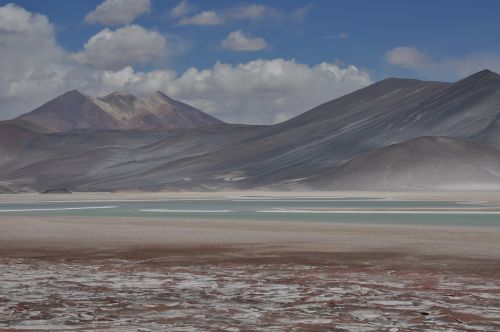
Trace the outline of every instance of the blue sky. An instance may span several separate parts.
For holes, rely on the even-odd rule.
[[[274,122],[288,118],[320,103],[389,76],[401,76],[435,80],[455,80],[486,67],[500,71],[500,1],[490,0],[468,1],[446,0],[434,1],[428,0],[410,1],[396,0],[374,1],[295,0],[281,1],[189,1],[140,0],[146,7],[137,9],[130,19],[114,20],[105,13],[105,19],[85,19],[88,14],[102,6],[104,0],[58,0],[42,1],[26,0],[8,1],[0,0],[0,8],[4,6],[4,15],[21,16],[22,12],[45,17],[52,31],[45,34],[59,50],[49,50],[47,44],[39,48],[47,51],[47,60],[23,75],[41,77],[42,67],[65,68],[64,77],[30,100],[21,101],[15,93],[0,95],[0,100],[13,107],[14,111],[2,111],[5,116],[30,108],[67,88],[77,88],[92,94],[102,94],[117,89],[137,94],[147,94],[153,87],[228,120],[252,123]],[[232,91],[234,86],[215,88],[219,84],[215,77],[217,69],[224,75],[224,69],[234,81],[246,80],[245,71],[264,73],[250,83],[247,92]],[[119,28],[122,33],[121,45],[105,50],[113,42],[84,46],[94,36],[102,37],[104,30],[118,39],[116,32]],[[302,103],[303,97],[293,98],[302,87],[323,84],[330,84],[324,92],[315,94]],[[7,51],[16,59],[16,46],[20,53],[30,40],[41,40],[41,36],[26,36],[26,44],[14,43],[11,36],[2,36],[0,22],[0,37],[13,44]],[[287,76],[276,78],[276,84],[262,92],[255,82],[280,73],[288,69]],[[129,40],[140,39],[150,33],[151,40],[136,44],[125,42],[132,50],[153,48],[140,55],[124,48],[123,40],[131,32]],[[248,103],[257,98],[275,106],[251,105],[247,109],[236,112],[238,100]],[[292,73],[311,78],[293,88],[286,85],[295,78]],[[193,22],[195,17],[209,11],[213,20]],[[130,10],[129,0],[106,0],[118,4],[123,1],[123,10]],[[188,9],[175,16],[171,10],[181,4]],[[149,77],[160,70],[163,78],[154,81]],[[210,95],[207,88],[196,85],[202,79],[210,88]],[[237,66],[251,64],[252,68],[239,68],[242,73],[237,72]],[[357,71],[340,72],[353,65]],[[231,67],[216,69],[217,62]],[[328,68],[318,67],[322,62],[333,66]],[[190,67],[199,70],[195,75],[189,72]],[[114,76],[124,77],[126,68],[128,76],[120,81]],[[113,85],[104,79],[112,75]],[[43,30],[32,25],[28,30]],[[108,59],[109,52],[114,52],[113,57]],[[329,74],[336,78],[328,80]]]
[[[384,55],[387,50],[402,45],[410,45],[421,49],[436,59],[461,57],[474,53],[500,51],[500,2],[495,0],[466,1],[462,0],[422,0],[416,1],[386,0],[382,1],[354,0],[335,1],[331,0],[304,1],[300,0],[243,2],[241,4],[257,3],[276,8],[291,16],[296,9],[312,6],[302,22],[288,18],[253,21],[234,21],[214,26],[177,26],[176,20],[169,18],[169,12],[179,1],[152,0],[150,14],[139,16],[135,23],[171,35],[176,35],[191,43],[189,51],[178,57],[173,57],[169,65],[180,71],[192,66],[203,68],[212,66],[216,61],[235,63],[248,61],[258,57],[272,58],[277,57],[296,59],[300,62],[313,64],[325,61],[338,61],[369,69],[377,79],[392,75],[410,75],[409,71],[400,71],[385,64]],[[8,1],[1,0],[0,4],[15,3],[31,11],[46,14],[56,26],[58,41],[69,50],[78,51],[86,40],[104,26],[84,24],[84,16],[100,4],[102,0],[61,0],[39,1],[28,0]],[[235,29],[241,29],[254,35],[264,37],[269,44],[269,49],[258,52],[227,52],[219,47],[218,42]],[[235,6],[235,1],[192,1],[192,5],[199,10],[222,10]],[[347,34],[348,38],[333,38],[343,33]],[[443,76],[443,80],[452,78]]]

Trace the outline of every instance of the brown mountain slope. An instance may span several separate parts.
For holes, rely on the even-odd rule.
[[[72,90],[52,100],[31,112],[18,117],[18,119],[26,120],[49,129],[55,132],[59,132],[80,129],[94,129],[98,130],[107,129],[157,129],[190,128],[212,125],[223,122],[186,104],[174,100],[159,92],[142,100],[130,94],[113,93],[103,97],[94,98],[86,95],[76,90]]]

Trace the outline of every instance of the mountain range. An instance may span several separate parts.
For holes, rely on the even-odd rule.
[[[236,189],[325,190],[500,190],[500,75],[485,70],[453,83],[433,82],[409,79],[389,78],[324,104],[282,123],[266,126],[227,124],[194,108],[159,93],[144,99],[118,93],[99,98],[90,97],[73,90],[14,120],[0,122],[0,191],[41,191],[57,188],[83,191],[148,190],[213,190]]]

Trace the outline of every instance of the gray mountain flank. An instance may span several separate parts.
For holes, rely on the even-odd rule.
[[[443,137],[421,137],[404,142],[388,146],[359,155],[341,167],[319,174],[310,180],[312,187],[325,188],[336,188],[340,190],[405,190],[409,189],[430,190],[475,190],[496,189],[500,188],[500,151],[492,148],[461,140]]]
[[[85,106],[80,107],[79,117],[59,120],[50,107],[51,124],[64,123],[50,128],[69,126],[76,128],[92,128],[92,109],[101,102],[112,106],[105,113],[134,129],[115,128],[103,130],[90,129],[47,133],[34,131],[24,137],[6,160],[0,161],[0,183],[19,191],[41,191],[52,188],[100,191],[137,189],[144,190],[183,190],[274,189],[294,190],[309,189],[332,190],[338,189],[417,190],[426,188],[457,189],[500,189],[500,174],[496,165],[500,165],[500,76],[486,70],[454,83],[448,83],[390,78],[321,105],[288,121],[273,126],[250,126],[218,123],[194,127],[169,129],[169,125],[156,126],[156,120],[150,123],[142,117],[135,123],[139,103],[132,95],[114,94],[88,101],[90,97],[76,96]],[[75,92],[70,92],[68,99],[62,95],[57,103],[75,105]],[[32,112],[40,118],[46,105]],[[2,139],[0,149],[6,144]],[[42,121],[35,122],[43,127]],[[29,120],[25,115],[19,118]]]
[[[15,193],[9,189],[5,187],[0,185],[0,194],[8,194]]]

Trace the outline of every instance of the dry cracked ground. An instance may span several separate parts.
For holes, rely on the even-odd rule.
[[[347,331],[500,331],[500,278],[471,273],[457,274],[431,269],[391,269],[383,266],[330,264],[319,265],[315,264],[279,262],[247,262],[187,264],[164,264],[160,261],[148,260],[105,258],[82,261],[22,258],[0,258],[0,331],[32,330],[95,331]]]

